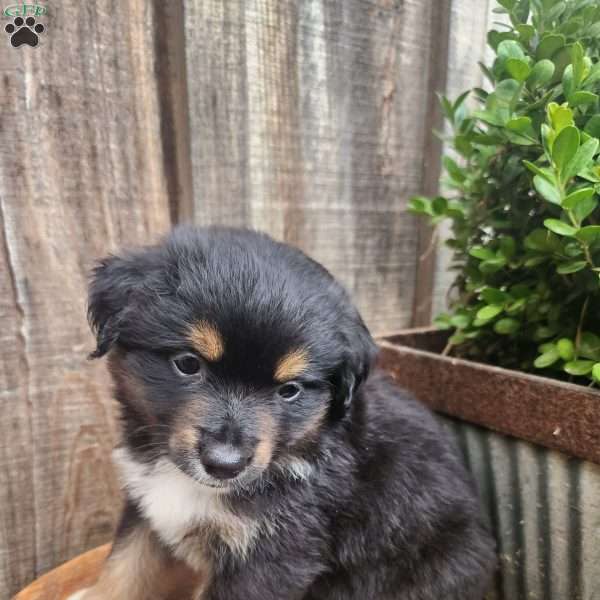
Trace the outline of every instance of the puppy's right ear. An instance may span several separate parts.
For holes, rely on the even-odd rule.
[[[119,338],[120,328],[124,312],[130,300],[131,295],[139,283],[140,276],[127,259],[115,256],[110,256],[100,261],[93,271],[89,287],[88,304],[88,320],[92,329],[96,336],[97,347],[88,357],[92,359],[101,357],[106,354]]]

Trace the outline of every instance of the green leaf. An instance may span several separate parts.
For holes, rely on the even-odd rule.
[[[553,252],[560,248],[561,244],[558,237],[549,231],[544,229],[535,229],[526,236],[525,241],[525,247],[529,249],[545,252]]]
[[[493,146],[502,143],[503,139],[501,136],[482,134],[474,133],[476,134],[472,134],[472,143],[480,145],[489,146]]]
[[[471,92],[470,89],[459,96],[455,101],[453,105],[453,112],[456,112],[462,105]]]
[[[538,60],[552,58],[559,50],[565,46],[566,42],[565,36],[560,34],[548,34],[543,37],[538,46],[536,53]]]
[[[579,224],[586,218],[596,209],[598,202],[595,197],[595,192],[594,188],[587,187],[578,190],[570,194],[563,202],[563,207],[571,212],[577,223]]]
[[[565,127],[574,125],[573,111],[566,105],[559,105],[553,102],[548,104],[547,108],[548,118],[554,130],[558,135]]]
[[[528,268],[532,268],[538,266],[543,263],[547,261],[547,257],[545,256],[534,256],[529,258],[528,258],[523,262],[524,266]]]
[[[408,204],[408,210],[411,212],[422,215],[428,215],[432,216],[433,212],[431,206],[431,199],[421,196],[416,196],[411,198]]]
[[[555,219],[544,219],[544,226],[555,233],[562,236],[568,236],[573,237],[577,232],[576,228],[562,221]]]
[[[499,102],[507,107],[511,104],[515,97],[520,91],[521,87],[517,81],[513,79],[507,79],[500,82],[496,87],[495,92],[488,97],[488,99],[494,95]]]
[[[506,259],[503,257],[495,257],[495,258],[482,261],[479,265],[479,270],[481,273],[488,274],[494,273],[502,269],[506,264]]]
[[[505,40],[514,40],[516,36],[511,32],[500,32],[496,30],[490,30],[487,35],[487,41],[490,46],[496,51],[497,51],[501,42]]]
[[[560,357],[556,348],[553,347],[536,358],[534,362],[534,366],[539,369],[546,368],[552,365],[559,360]]]
[[[509,335],[519,330],[521,324],[518,320],[510,318],[503,318],[494,323],[494,331],[501,335]]]
[[[531,25],[527,24],[518,24],[515,28],[519,35],[521,42],[527,45],[534,37],[536,33],[535,27]]]
[[[509,120],[506,126],[509,129],[520,134],[528,136],[535,139],[535,132],[532,126],[532,121],[530,117],[520,117]]]
[[[533,180],[535,189],[547,201],[557,205],[561,205],[561,193],[557,186],[546,179],[539,175],[536,175]]]
[[[596,114],[591,117],[585,126],[584,131],[591,136],[596,138],[600,138],[600,114]]]
[[[469,251],[470,255],[481,260],[487,260],[494,259],[496,256],[494,252],[488,248],[481,246],[473,246]]]
[[[547,339],[553,337],[556,333],[556,327],[552,325],[547,326],[541,326],[537,327],[534,333],[534,339],[539,340]]]
[[[465,314],[459,314],[451,316],[449,320],[450,324],[458,329],[463,329],[467,328],[471,324],[471,320],[469,316]]]
[[[565,167],[562,175],[565,181],[578,174],[589,167],[598,148],[599,140],[595,138],[591,138],[583,144]]]
[[[547,59],[544,59],[537,62],[532,69],[527,81],[528,86],[532,90],[545,85],[552,79],[555,71],[555,66],[553,62]]]
[[[507,306],[506,311],[509,314],[515,314],[521,312],[525,306],[527,302],[525,298],[521,298]]]
[[[539,167],[533,163],[527,160],[523,160],[523,164],[532,172],[538,175],[552,183],[553,181],[553,174],[548,168]]]
[[[564,47],[553,55],[552,60],[555,65],[555,73],[550,83],[551,84],[560,82],[564,74],[565,69],[571,64],[571,53],[569,47]]]
[[[581,170],[578,174],[578,176],[584,179],[589,182],[594,183],[600,183],[600,165],[594,167],[589,167],[591,168]]]
[[[432,209],[435,215],[443,215],[447,209],[448,203],[445,197],[437,196],[439,197],[434,198],[431,204]]]
[[[581,228],[577,231],[576,238],[588,245],[596,243],[600,241],[600,225],[592,225]]]
[[[454,146],[457,151],[463,156],[469,156],[472,151],[472,145],[471,141],[468,136],[464,135],[456,135],[454,139]]]
[[[565,361],[570,361],[574,359],[575,353],[575,346],[572,340],[565,338],[561,338],[556,344],[557,351],[561,359]]]
[[[575,155],[580,146],[580,137],[579,130],[573,126],[567,126],[559,133],[554,143],[552,151],[552,158],[556,166],[562,174],[564,171],[566,166]]]
[[[567,262],[560,264],[557,268],[557,273],[562,274],[570,274],[575,273],[582,270],[587,266],[587,262],[584,260],[580,260],[578,261],[573,261]]]
[[[531,72],[531,69],[528,63],[524,60],[516,58],[509,58],[506,62],[505,68],[510,75],[517,81],[522,82],[526,80],[529,76]]]
[[[579,354],[585,358],[597,361],[600,361],[600,337],[593,333],[588,331],[582,333],[578,349]]]
[[[575,89],[578,89],[583,79],[585,68],[584,56],[585,54],[582,46],[580,42],[573,43],[571,50],[571,55],[573,70],[573,84]]]
[[[508,121],[507,111],[500,111],[479,110],[477,111],[473,111],[473,117],[481,120],[488,124],[496,126],[502,126]]]
[[[458,345],[464,343],[467,339],[463,332],[457,332],[449,338],[449,342],[454,345]]]
[[[451,157],[445,156],[443,159],[443,164],[450,177],[461,184],[465,179],[465,175],[463,171]]]
[[[572,210],[576,208],[580,203],[584,202],[590,198],[594,196],[595,192],[594,188],[586,187],[588,188],[582,188],[568,195],[563,202],[563,207],[567,209]]]
[[[568,21],[560,26],[559,29],[560,33],[562,33],[568,36],[571,36],[575,34],[582,28],[583,24],[583,20],[580,18],[573,18]]]
[[[554,140],[556,136],[556,132],[548,125],[545,123],[541,123],[541,131],[542,143],[546,157],[550,157]]]
[[[478,64],[481,70],[490,83],[493,84],[495,83],[495,78],[492,72],[482,62],[478,62]]]
[[[536,140],[533,137],[533,135],[527,136],[517,133],[511,131],[507,129],[505,132],[507,139],[511,142],[518,145],[525,146],[531,146],[536,144]]]
[[[563,76],[562,83],[564,95],[569,98],[575,90],[573,78],[573,69],[572,65],[568,65],[565,69]]]
[[[549,10],[545,16],[545,20],[550,23],[551,23],[558,19],[562,14],[565,10],[567,6],[566,2],[562,1],[553,4],[552,8]]]
[[[512,39],[508,39],[500,42],[497,48],[497,56],[500,61],[505,62],[510,59],[525,60],[525,54],[520,44],[516,41]]]
[[[595,364],[594,365],[592,369],[592,377],[596,382],[600,382],[600,362]]]
[[[437,329],[447,330],[453,328],[449,321],[450,317],[446,314],[441,314],[434,318],[433,323]]]
[[[488,321],[492,319],[502,312],[503,312],[503,307],[500,305],[488,305],[478,310],[476,314],[477,319]]]
[[[454,121],[454,111],[452,105],[446,96],[440,94],[438,97],[443,112],[446,119],[453,123]]]
[[[512,24],[515,26],[519,23],[526,23],[528,19],[530,11],[530,0],[519,0],[516,5],[510,16]]]
[[[509,295],[507,293],[495,288],[488,287],[481,291],[481,296],[487,304],[494,304],[501,305],[509,299]]]
[[[587,91],[577,91],[568,97],[569,104],[574,107],[595,103],[600,98],[597,94]]]
[[[592,370],[594,366],[594,361],[588,360],[574,360],[566,363],[563,367],[565,371],[571,375],[576,376],[581,376],[589,374]]]

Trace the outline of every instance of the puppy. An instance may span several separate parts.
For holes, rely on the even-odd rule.
[[[325,269],[298,250],[246,230],[179,228],[161,245],[103,260],[94,272],[89,301],[89,317],[98,339],[93,358],[107,355],[122,413],[124,441],[114,453],[128,498],[113,547],[97,585],[72,597],[87,600],[154,600],[158,599],[233,600],[482,600],[495,565],[493,543],[483,521],[473,487],[452,444],[426,409],[375,371],[369,376],[377,352],[374,342],[344,290]]]

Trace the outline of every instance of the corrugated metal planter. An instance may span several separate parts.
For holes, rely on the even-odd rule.
[[[446,339],[442,333],[427,329],[407,331],[381,340],[380,363],[398,383],[412,392],[423,402],[444,415],[443,420],[455,435],[475,476],[499,546],[500,567],[495,587],[490,597],[505,600],[600,600],[600,468],[595,463],[600,463],[600,393],[583,387],[440,355]]]

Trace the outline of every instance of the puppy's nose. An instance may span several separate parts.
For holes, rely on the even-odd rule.
[[[252,459],[252,455],[245,454],[239,449],[229,444],[219,444],[205,448],[201,453],[201,459],[204,467],[207,473],[214,478],[222,480],[231,479],[237,476],[245,469]]]

